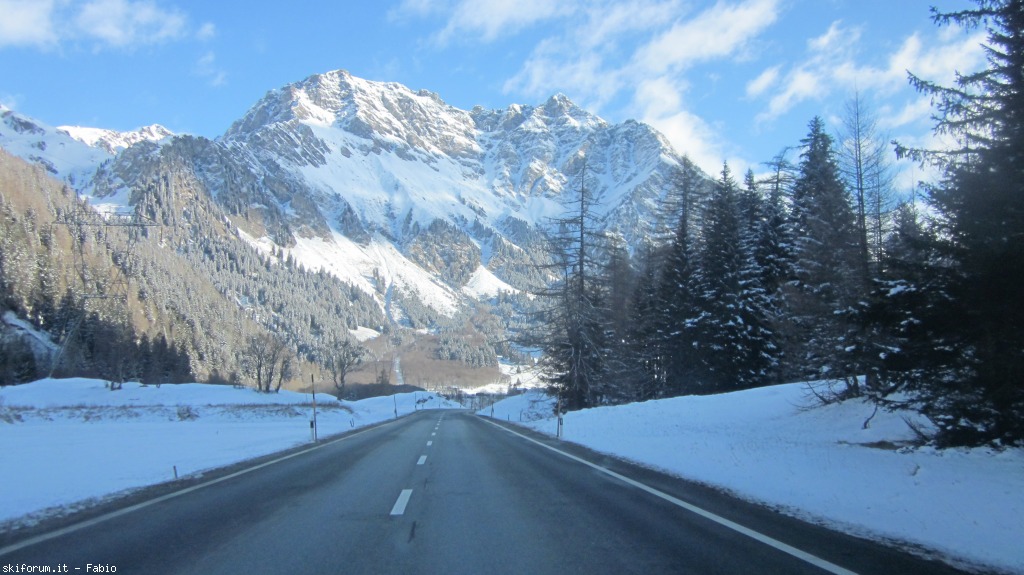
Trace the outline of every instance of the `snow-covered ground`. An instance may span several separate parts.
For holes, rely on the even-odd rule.
[[[878,411],[873,418],[874,406],[859,400],[819,407],[813,406],[804,384],[790,384],[714,396],[686,397],[571,412],[564,416],[563,439],[730,491],[741,497],[783,509],[787,513],[862,536],[920,546],[961,567],[982,566],[1024,574],[1024,450],[901,448],[915,437],[903,417],[914,419],[913,414]],[[537,390],[496,402],[492,416],[554,435],[557,427],[550,399]],[[480,415],[491,415],[491,407],[480,411]]]
[[[769,504],[801,517],[863,536],[924,547],[961,566],[980,565],[1024,574],[1024,450],[900,448],[914,438],[903,418],[912,415],[883,412],[859,401],[812,408],[803,384],[790,384],[716,396],[678,398],[568,413],[564,418],[564,439],[728,490],[744,498]],[[0,524],[0,529],[31,523],[42,516],[67,511],[117,493],[187,475],[310,442],[311,395],[285,391],[270,395],[233,387],[196,384],[148,386],[128,382],[120,391],[109,391],[100,380],[66,378],[0,389]],[[425,408],[460,407],[432,394],[422,392],[343,403],[326,394],[317,394],[319,435],[323,437],[394,417]],[[550,399],[537,389],[494,404],[494,417],[516,422],[553,435],[556,427]]]
[[[284,390],[276,394],[261,394],[249,389],[203,384],[148,386],[126,382],[121,390],[110,391],[102,380],[78,379],[48,380],[0,389],[0,445],[0,527],[32,523],[40,517],[70,509],[116,493],[188,475],[311,442],[312,396]],[[344,403],[327,394],[317,393],[317,425],[320,438],[392,418],[420,409],[461,407],[433,394],[417,392]]]

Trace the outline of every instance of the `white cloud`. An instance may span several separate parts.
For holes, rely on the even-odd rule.
[[[628,2],[593,2],[579,8],[568,27],[561,32],[539,42],[517,73],[505,82],[503,90],[532,98],[543,98],[559,91],[570,93],[577,103],[594,109],[598,109],[626,88],[625,82],[634,80],[623,59],[628,59],[631,53],[623,45],[634,35],[649,35],[666,26],[679,12],[679,0],[635,0]]]
[[[195,74],[207,80],[211,86],[218,87],[226,84],[227,78],[226,72],[219,68],[216,63],[216,56],[214,52],[210,51],[200,57],[195,67]]]
[[[877,95],[891,95],[907,88],[907,72],[912,72],[920,77],[951,86],[957,71],[966,72],[976,70],[984,63],[984,53],[980,45],[986,37],[982,31],[967,35],[940,34],[927,39],[918,33],[908,36],[881,65],[864,64],[859,61],[863,29],[844,27],[841,22],[833,22],[825,33],[808,41],[808,52],[805,60],[789,68],[777,83],[784,88],[778,92],[757,89],[769,82],[763,77],[766,72],[748,84],[748,97],[767,97],[767,107],[756,117],[759,122],[775,120],[802,102],[826,98],[836,93],[871,92]],[[897,126],[928,116],[919,100],[900,111],[897,117],[882,119],[890,125]]]
[[[532,98],[545,98],[556,92],[567,91],[567,86],[571,86],[572,96],[581,105],[598,109],[609,100],[622,88],[622,71],[608,68],[600,53],[586,51],[575,55],[575,59],[565,59],[565,44],[560,40],[546,40],[538,45],[517,74],[507,80],[503,88],[505,92],[514,92]]]
[[[638,50],[633,60],[643,68],[658,73],[668,70],[684,68],[707,61],[732,56],[746,47],[747,43],[776,21],[779,9],[777,0],[750,0],[733,4],[719,3],[689,20],[675,24]]]
[[[934,111],[930,98],[924,96],[920,96],[903,105],[897,113],[890,109],[880,110],[880,114],[879,127],[888,130],[901,127],[930,119]]]
[[[515,3],[504,0],[461,0],[454,9],[446,27],[439,32],[436,39],[441,45],[446,44],[459,35],[466,34],[479,37],[483,42],[490,42],[502,36],[513,34],[525,28],[542,21],[567,15],[576,10],[572,2],[554,2],[547,0],[519,0]],[[421,10],[427,8],[420,6]]]
[[[757,116],[759,122],[775,119],[791,109],[797,104],[807,100],[824,97],[827,91],[826,84],[827,80],[819,71],[811,68],[799,68],[789,73],[783,83],[784,89],[772,96],[769,102],[768,109]]]
[[[95,48],[131,49],[137,46],[195,38],[200,41],[208,41],[216,36],[216,26],[211,22],[204,23],[194,30],[190,30],[187,14],[174,7],[165,7],[153,0],[0,0],[0,48],[15,46],[45,49],[57,48],[64,42],[84,40],[94,43]]]
[[[79,32],[109,46],[121,48],[141,44],[149,44],[178,39],[184,36],[187,22],[186,15],[176,10],[166,10],[149,1],[111,0],[92,0],[84,5],[74,21]]]
[[[200,26],[196,33],[196,38],[202,41],[207,41],[211,40],[216,37],[216,26],[210,22],[206,22]]]
[[[446,0],[403,0],[398,6],[391,8],[388,12],[388,18],[393,21],[399,21],[410,18],[419,17],[424,17],[439,13],[443,13],[451,9],[450,3]]]
[[[572,34],[573,40],[579,46],[588,50],[601,50],[606,51],[617,48],[621,37],[638,32],[642,33],[663,28],[668,22],[672,22],[682,11],[679,0],[634,0],[630,2],[612,2],[608,5],[592,4],[585,8],[586,21]]]
[[[53,22],[54,0],[0,0],[0,48],[7,46],[25,46],[45,48],[55,45],[58,39]]]
[[[628,2],[592,2],[577,11],[564,31],[539,43],[517,74],[505,83],[504,90],[536,99],[561,90],[581,104],[595,111],[616,99],[625,99],[628,113],[650,124],[666,135],[676,148],[712,173],[720,169],[724,154],[723,135],[692,113],[685,97],[688,84],[684,74],[696,64],[747,58],[753,41],[777,21],[780,9],[778,0],[753,0],[721,1],[700,12],[686,13],[678,0],[635,0]]]
[[[0,92],[0,106],[11,110],[17,109],[21,99],[21,97],[17,95],[3,92]]]
[[[749,82],[746,87],[746,95],[751,98],[759,96],[764,93],[769,89],[776,85],[780,74],[781,66],[774,66],[765,70],[754,79]]]
[[[747,95],[753,97],[768,96],[768,107],[756,116],[758,123],[774,120],[802,102],[825,97],[830,89],[831,79],[836,77],[838,70],[842,70],[844,63],[850,61],[852,51],[862,34],[858,28],[844,28],[838,20],[831,24],[826,32],[807,41],[809,55],[807,59],[784,74],[781,73],[781,66],[774,67],[773,81],[781,86],[781,90],[773,92],[766,89],[759,90],[765,82],[764,73],[748,84]]]
[[[906,82],[906,72],[909,71],[920,77],[946,85],[951,85],[955,79],[955,71],[967,72],[979,69],[985,62],[985,53],[982,45],[986,40],[986,33],[982,30],[966,36],[961,35],[950,37],[942,35],[937,43],[926,45],[916,34],[905,41],[899,50],[890,58],[887,72],[890,77],[898,77],[902,82]]]
[[[666,136],[678,153],[685,155],[707,173],[714,174],[720,171],[726,154],[721,143],[721,135],[703,120],[686,109],[683,98],[686,91],[686,86],[667,76],[643,80],[636,88],[634,102],[640,113],[640,119],[654,127]]]

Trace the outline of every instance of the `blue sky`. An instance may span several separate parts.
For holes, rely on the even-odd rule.
[[[936,27],[929,18],[929,5],[948,10],[973,6],[968,0],[421,0],[368,1],[298,0],[287,2],[212,0],[0,0],[0,103],[51,125],[80,125],[125,130],[158,122],[175,131],[216,138],[268,91],[317,73],[342,68],[357,76],[431,90],[454,107],[504,108],[513,103],[539,104],[558,91],[612,123],[636,118],[658,127],[677,148],[713,174],[726,159],[735,171],[757,166],[805,136],[810,118],[820,114],[832,129],[839,130],[845,104],[856,90],[878,121],[879,131],[911,144],[931,145],[931,107],[906,81],[906,70],[948,84],[956,70],[967,72],[983,66],[982,32]],[[912,169],[900,181],[914,178]]]

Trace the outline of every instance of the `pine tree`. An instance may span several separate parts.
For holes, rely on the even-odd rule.
[[[761,221],[760,228],[757,232],[757,245],[755,249],[755,257],[760,273],[762,286],[768,294],[774,297],[783,284],[789,280],[793,274],[793,243],[791,222],[786,204],[786,198],[791,195],[792,184],[795,178],[793,174],[794,167],[786,159],[783,152],[766,164],[771,168],[771,175],[757,184],[767,187],[767,193],[761,207]]]
[[[866,290],[858,262],[855,220],[847,192],[840,178],[833,149],[833,139],[827,134],[821,117],[815,117],[810,123],[808,136],[802,141],[803,149],[798,175],[793,185],[791,214],[794,246],[794,280],[787,290],[788,310],[794,322],[794,333],[789,334],[789,341],[794,347],[790,356],[799,375],[807,377],[839,377],[851,375],[852,368],[848,351],[853,344],[851,337],[851,322],[842,319]]]
[[[907,277],[904,290],[918,297],[888,298],[889,317],[915,326],[913,332],[902,331],[903,323],[890,324],[907,346],[891,356],[884,374],[891,387],[911,393],[914,403],[939,427],[938,441],[943,444],[1020,443],[1024,440],[1024,308],[1018,290],[1024,281],[1024,195],[1019,184],[1024,181],[1024,0],[975,0],[975,8],[946,13],[933,11],[933,20],[940,25],[985,26],[988,33],[986,49],[988,66],[980,72],[958,76],[956,86],[944,87],[911,75],[911,84],[934,100],[938,110],[936,132],[954,137],[960,145],[952,150],[934,151],[897,148],[899,155],[937,164],[943,171],[943,180],[926,191],[934,212],[937,232],[927,249],[927,267],[919,277]],[[928,344],[944,353],[938,358],[927,352]]]
[[[752,387],[769,382],[769,372],[775,367],[774,346],[765,311],[766,301],[760,283],[753,254],[752,224],[747,219],[757,212],[756,192],[752,176],[747,179],[751,196],[744,198],[751,203],[747,205],[726,163],[703,216],[705,222],[698,260],[700,264],[695,273],[696,307],[700,312],[691,321],[695,328],[697,350],[702,368],[697,390],[703,392],[725,391]]]
[[[628,358],[626,365],[631,366],[631,370],[625,374],[625,379],[632,389],[632,398],[638,402],[656,398],[665,393],[662,351],[658,341],[660,317],[658,274],[661,266],[654,247],[646,244],[640,258],[641,269],[628,308],[630,320],[624,348]]]
[[[674,192],[678,206],[678,223],[673,237],[664,258],[658,286],[656,305],[658,309],[656,324],[657,339],[652,344],[662,395],[676,395],[692,391],[693,386],[697,383],[697,374],[700,363],[695,349],[696,335],[692,320],[698,313],[694,296],[696,288],[694,281],[695,256],[691,235],[691,210],[700,185],[699,175],[690,170],[683,170],[678,174]]]

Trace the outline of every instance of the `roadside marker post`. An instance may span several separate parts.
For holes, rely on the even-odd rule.
[[[312,398],[313,418],[310,423],[312,438],[312,440],[315,444],[318,440],[317,431],[317,418],[316,399],[315,382],[313,374],[311,373]]]

